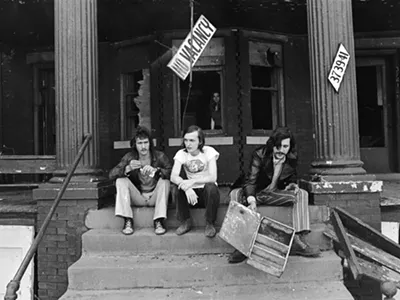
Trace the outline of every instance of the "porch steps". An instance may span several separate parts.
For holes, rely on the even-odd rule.
[[[313,281],[315,282],[297,283],[283,283],[258,284],[227,286],[191,287],[181,288],[147,288],[120,290],[105,290],[69,291],[60,299],[65,300],[72,300],[76,299],[85,300],[109,300],[158,299],[183,300],[192,299],[201,300],[206,299],[225,300],[258,300],[262,299],[275,300],[310,300],[314,299],[335,300],[348,300],[353,299],[343,287],[342,283],[337,281],[333,282]]]
[[[68,290],[61,300],[82,299],[247,299],[304,299],[348,300],[353,299],[342,282],[342,268],[339,259],[331,249],[331,245],[322,234],[329,214],[328,209],[322,206],[309,206],[313,233],[310,237],[310,243],[318,245],[325,250],[319,258],[290,257],[284,274],[279,278],[269,275],[252,267],[245,263],[229,264],[227,259],[233,248],[217,236],[211,240],[204,236],[204,209],[192,209],[192,218],[195,226],[192,231],[182,236],[177,236],[174,232],[178,224],[175,215],[175,209],[168,210],[167,233],[162,236],[155,236],[152,226],[153,208],[134,208],[135,233],[129,237],[121,234],[122,221],[114,216],[114,207],[90,211],[86,219],[86,226],[91,229],[82,236],[82,257],[68,269],[69,283]],[[259,207],[260,213],[286,223],[291,220],[291,207]],[[218,211],[217,227],[221,226],[227,207],[222,205]]]

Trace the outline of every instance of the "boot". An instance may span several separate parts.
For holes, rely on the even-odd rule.
[[[207,221],[205,229],[205,236],[211,238],[215,237],[216,233],[216,230],[213,224],[213,223]]]
[[[239,263],[244,261],[247,257],[239,251],[237,250],[236,250],[229,256],[228,261],[230,263]]]
[[[320,249],[316,247],[313,247],[309,245],[303,240],[301,235],[296,233],[294,237],[293,243],[291,248],[290,255],[294,255],[308,257],[318,257],[320,254]]]
[[[183,221],[179,227],[177,228],[176,233],[178,235],[182,235],[186,233],[191,230],[191,219],[186,219],[188,220]]]

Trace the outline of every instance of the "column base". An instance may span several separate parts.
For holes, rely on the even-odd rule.
[[[377,181],[373,175],[343,175],[339,176],[320,176],[315,180],[316,178],[301,180],[300,186],[309,192],[310,204],[319,205],[325,205],[329,207],[341,207],[353,215],[380,231],[381,225],[380,194],[382,190],[383,181]]]
[[[327,176],[334,175],[332,176],[341,175],[366,175],[366,170],[362,168],[363,162],[359,160],[324,160],[322,161],[315,161],[311,163],[311,168],[309,172],[310,176]]]

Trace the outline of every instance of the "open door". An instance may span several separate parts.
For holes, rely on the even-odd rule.
[[[357,87],[359,125],[360,147],[361,158],[364,163],[364,167],[368,173],[387,173],[394,172],[395,165],[391,160],[392,148],[392,119],[390,116],[392,103],[391,102],[389,90],[390,89],[388,77],[389,71],[389,66],[385,57],[363,57],[357,58],[356,65]]]

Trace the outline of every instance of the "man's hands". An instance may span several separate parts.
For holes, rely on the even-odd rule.
[[[141,170],[141,173],[146,176],[151,176],[151,174],[154,174],[157,170],[157,169],[149,165],[144,166]]]
[[[186,194],[188,203],[192,205],[196,205],[198,201],[198,197],[197,195],[192,188],[190,188],[186,190],[185,193]]]
[[[183,180],[178,186],[179,189],[181,189],[186,192],[187,190],[192,188],[195,182],[193,181],[195,180],[190,180],[186,179],[188,180]]]
[[[290,191],[294,191],[296,195],[299,191],[299,186],[295,183],[291,183],[285,187],[285,190]]]
[[[142,167],[141,162],[138,160],[131,160],[127,166],[125,168],[125,174],[137,169],[141,169],[141,173],[146,176],[150,176],[152,174],[157,171],[157,169],[149,165]]]
[[[257,210],[256,200],[254,196],[248,196],[247,199],[248,204],[249,202],[248,208],[249,208],[254,211],[256,212]]]

